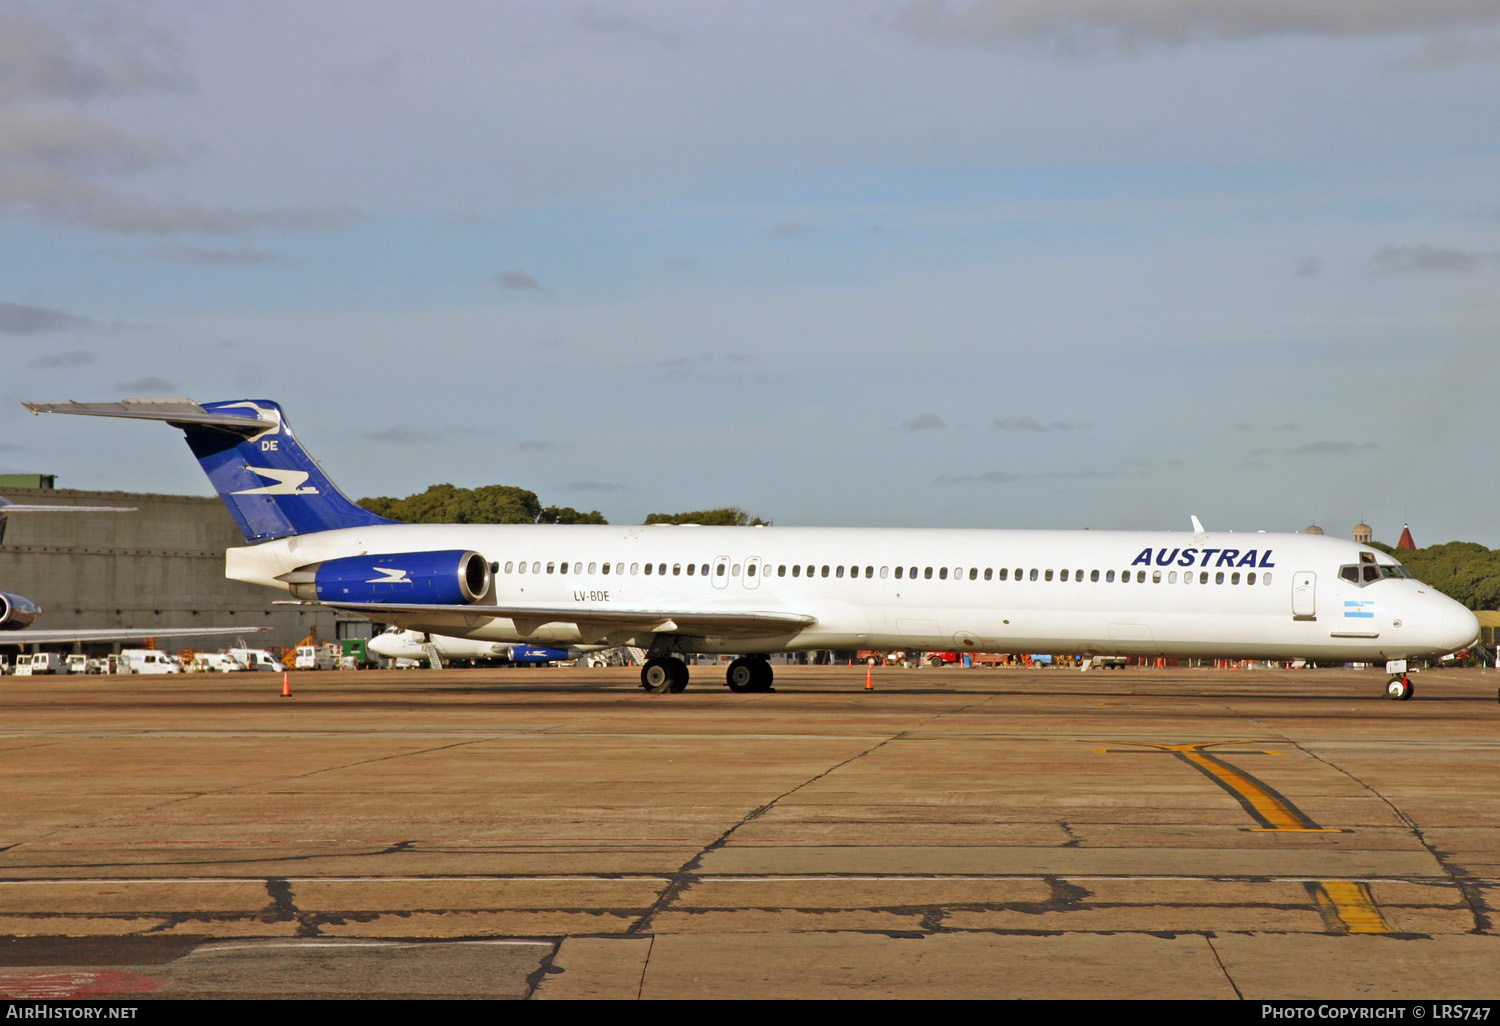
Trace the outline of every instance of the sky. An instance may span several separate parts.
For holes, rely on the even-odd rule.
[[[212,495],[177,433],[159,424],[29,415],[19,402],[156,396],[279,401],[302,440],[350,497],[410,495],[434,483],[516,485],[622,524],[656,513],[735,505],[784,525],[1167,529],[1299,530],[1312,523],[1343,536],[1361,519],[1391,543],[1407,521],[1419,545],[1462,539],[1500,548],[1492,393],[1500,376],[1500,0],[745,0],[428,0],[0,2],[0,473],[55,473],[61,487]]]

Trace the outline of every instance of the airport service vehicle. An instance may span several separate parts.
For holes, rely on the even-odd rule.
[[[61,656],[55,653],[22,653],[16,657],[14,675],[19,676],[62,674],[68,671]]]
[[[226,576],[283,591],[294,601],[322,604],[425,633],[515,644],[637,646],[647,651],[640,682],[647,692],[681,692],[690,680],[684,653],[735,654],[725,676],[731,691],[764,691],[773,685],[768,654],[813,649],[897,649],[1383,662],[1389,675],[1385,693],[1396,700],[1412,697],[1407,662],[1465,648],[1480,634],[1473,613],[1413,578],[1395,558],[1366,545],[1322,535],[1209,531],[1193,516],[1190,532],[552,525],[417,525],[393,523],[348,501],[303,449],[279,405],[266,399],[200,404],[187,399],[143,399],[109,403],[25,403],[33,411],[161,421],[180,429],[247,542],[226,552]]]
[[[178,657],[156,650],[136,649],[125,649],[120,652],[120,671],[132,674],[179,674],[185,671]]]
[[[217,672],[222,673],[243,672],[249,669],[246,665],[225,652],[199,652],[194,658],[194,669],[198,672]]]
[[[81,654],[70,654],[64,657],[65,672],[72,674],[86,674],[91,672],[89,656]]]
[[[268,650],[264,649],[240,648],[228,648],[225,653],[251,671],[282,672],[286,670],[286,666]]]
[[[293,668],[299,670],[331,670],[339,668],[340,648],[337,643],[326,643],[321,645],[305,645],[296,647]]]

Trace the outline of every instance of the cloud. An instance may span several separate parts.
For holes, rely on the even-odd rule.
[[[54,310],[29,305],[0,302],[0,334],[28,335],[63,330],[68,328],[88,325],[90,321]]]
[[[120,97],[151,91],[185,91],[191,84],[182,48],[171,34],[154,28],[124,12],[97,5],[48,5],[45,18],[37,8],[13,5],[0,12],[0,101],[58,101],[81,103],[105,97]]]
[[[789,238],[813,232],[812,226],[799,222],[785,222],[772,226],[771,235],[775,238]]]
[[[920,0],[897,13],[896,28],[918,36],[984,45],[1015,42],[1048,44],[1062,53],[1106,49],[1131,54],[1155,47],[1173,47],[1206,40],[1233,40],[1291,36],[1354,37],[1425,34],[1500,24],[1500,8],[1484,0],[1430,0],[1421,4],[1403,0],[1213,0],[1045,0]]]
[[[404,445],[433,443],[442,441],[442,435],[403,425],[396,425],[384,431],[378,432],[366,432],[359,435],[363,439],[380,443]]]
[[[578,481],[559,486],[559,491],[570,492],[627,492],[632,490],[626,486],[617,483],[592,481]]]
[[[1376,273],[1470,273],[1485,264],[1500,261],[1500,253],[1473,253],[1450,248],[1423,245],[1419,246],[1388,246],[1377,251],[1372,258],[1371,262]]]
[[[512,270],[497,273],[491,277],[491,281],[503,290],[512,291],[532,291],[543,294],[549,294],[551,290],[544,286],[532,275],[528,272],[523,270]]]
[[[1028,415],[1023,415],[1017,417],[992,419],[992,427],[997,430],[1008,431],[1024,431],[1041,432],[1087,430],[1093,426],[1063,421],[1055,421],[1045,424]]]
[[[947,426],[941,417],[935,414],[923,413],[902,422],[901,429],[907,431],[918,431],[942,429]]]
[[[1294,272],[1294,276],[1299,278],[1314,277],[1320,274],[1322,270],[1322,262],[1318,258],[1312,257],[1308,257],[1299,262]]]
[[[947,484],[966,484],[970,483],[1007,484],[1025,481],[1071,480],[1090,480],[1114,477],[1111,473],[1091,471],[1052,472],[1037,474],[1016,473],[996,470],[973,475],[943,475],[936,478],[934,483]]]
[[[592,5],[583,5],[575,14],[574,22],[579,28],[599,34],[647,41],[674,50],[679,44],[678,38],[641,19],[620,13],[616,10],[602,10]]]
[[[140,255],[152,259],[175,263],[211,266],[281,265],[300,263],[295,259],[285,255],[250,247],[242,247],[235,249],[198,247],[194,246],[153,246],[140,251]]]
[[[1266,456],[1348,456],[1368,452],[1380,451],[1380,447],[1372,442],[1349,442],[1321,440],[1292,447],[1276,449],[1270,448],[1261,448],[1250,451],[1249,456],[1256,458]]]
[[[164,394],[176,391],[178,387],[175,383],[157,376],[146,376],[132,381],[118,383],[115,387],[118,391],[127,392],[150,393]]]
[[[72,350],[53,354],[48,354],[36,357],[28,361],[26,367],[36,369],[48,369],[79,366],[94,363],[95,356],[92,352],[81,350]]]

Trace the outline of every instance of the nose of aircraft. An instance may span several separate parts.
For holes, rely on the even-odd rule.
[[[1474,613],[1455,601],[1448,600],[1441,614],[1441,644],[1449,651],[1456,651],[1466,647],[1478,639],[1480,632],[1480,624]]]

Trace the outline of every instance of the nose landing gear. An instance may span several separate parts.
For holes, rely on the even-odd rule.
[[[1386,695],[1389,699],[1399,701],[1409,700],[1413,694],[1413,686],[1408,676],[1404,673],[1399,676],[1391,677],[1386,686]]]

